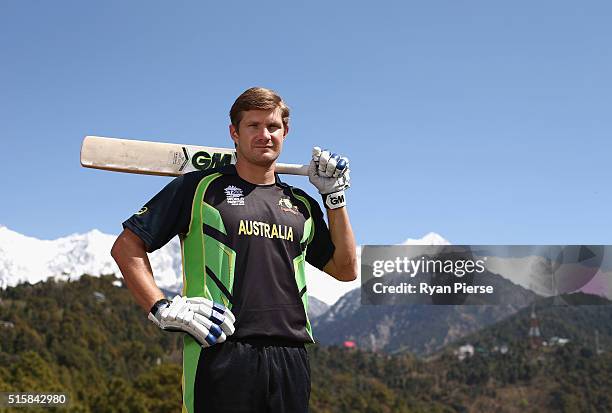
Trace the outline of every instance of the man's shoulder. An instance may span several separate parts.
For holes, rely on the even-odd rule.
[[[192,197],[197,192],[198,188],[203,181],[210,177],[214,180],[218,178],[222,178],[231,174],[226,172],[222,167],[218,168],[213,168],[205,170],[188,172],[173,179],[160,193],[166,196],[173,196]]]
[[[189,172],[177,178],[178,179],[182,179],[185,183],[190,184],[194,184],[196,185],[205,178],[215,175],[223,176],[224,175],[231,175],[232,171],[227,166],[222,166],[208,169]]]
[[[309,205],[311,208],[318,205],[317,201],[304,190],[298,187],[289,185],[285,183],[283,183],[284,187],[288,189],[294,196],[303,201],[305,200]]]

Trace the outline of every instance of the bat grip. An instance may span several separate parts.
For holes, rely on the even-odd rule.
[[[306,176],[308,175],[308,165],[290,164],[280,163],[276,163],[275,168],[275,172],[281,174],[299,175]]]

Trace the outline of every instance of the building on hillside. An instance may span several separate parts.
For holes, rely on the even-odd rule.
[[[469,357],[473,357],[475,349],[473,345],[472,345],[468,343],[462,346],[461,346],[456,350],[455,351],[455,355],[457,356],[458,360],[462,361]]]
[[[566,338],[554,336],[550,338],[549,343],[550,346],[563,346],[570,342],[571,341],[567,338]]]
[[[9,321],[0,321],[0,327],[3,328],[14,328],[14,323]]]
[[[356,349],[357,347],[356,343],[354,341],[350,340],[347,340],[343,342],[343,347],[347,349]]]
[[[507,344],[500,344],[502,345],[497,345],[493,347],[492,352],[493,353],[507,354],[509,350],[509,348]]]

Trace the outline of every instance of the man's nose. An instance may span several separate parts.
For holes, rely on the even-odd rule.
[[[258,136],[261,139],[266,140],[266,141],[271,139],[271,134],[268,128],[264,127],[260,129]]]

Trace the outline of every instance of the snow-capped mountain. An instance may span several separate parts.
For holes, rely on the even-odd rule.
[[[20,234],[0,225],[0,289],[26,282],[35,283],[53,277],[71,280],[78,279],[82,274],[99,275],[113,273],[120,276],[118,268],[110,255],[110,250],[117,236],[103,233],[95,229],[84,234],[75,234],[53,240],[42,240]],[[180,247],[178,239],[174,239],[163,248],[149,255],[158,287],[177,292],[181,287],[181,260]]]
[[[404,241],[401,245],[451,245],[451,243],[439,234],[431,232],[419,239],[415,239],[409,238]]]

